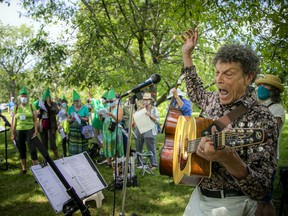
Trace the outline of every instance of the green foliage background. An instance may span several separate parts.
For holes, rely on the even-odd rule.
[[[76,0],[70,1],[56,0],[52,1],[46,0],[21,0],[20,4],[27,12],[21,16],[28,16],[43,23],[42,27],[36,32],[31,31],[31,26],[12,27],[0,24],[0,76],[2,81],[0,91],[0,101],[8,101],[11,95],[16,97],[22,85],[26,85],[31,91],[31,97],[36,98],[42,95],[45,88],[49,86],[54,94],[55,98],[59,95],[70,94],[73,87],[86,96],[86,88],[88,84],[92,84],[93,97],[99,97],[103,91],[113,87],[117,92],[122,93],[150,77],[154,73],[160,74],[163,80],[156,86],[152,86],[148,91],[157,92],[157,106],[164,102],[169,91],[175,84],[180,75],[182,66],[181,48],[182,44],[181,35],[188,29],[198,26],[200,34],[199,42],[193,55],[199,73],[203,79],[205,85],[211,84],[214,78],[211,62],[213,55],[222,44],[234,42],[251,45],[257,52],[261,58],[261,73],[272,73],[278,75],[287,87],[287,35],[288,30],[287,23],[287,4],[286,0],[270,1],[245,1],[213,0],[209,1],[195,0],[178,1],[162,0],[101,0]],[[61,24],[62,33],[56,40],[52,40],[52,36],[46,27],[51,23]],[[285,108],[287,108],[287,88],[283,95]],[[0,4],[10,4],[7,0]],[[185,89],[184,82],[180,88]],[[215,86],[210,88],[215,91]]]

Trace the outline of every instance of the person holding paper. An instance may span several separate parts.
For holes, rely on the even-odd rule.
[[[101,100],[93,98],[92,98],[90,90],[90,88],[88,88],[88,92],[89,98],[91,101],[92,107],[94,111],[93,117],[92,120],[92,124],[94,131],[96,143],[99,145],[97,146],[102,146],[101,138],[98,138],[102,136],[103,123],[104,122],[100,120],[99,116],[98,111],[104,109],[106,112],[106,108],[104,107],[107,107],[106,100],[108,95],[108,91],[107,91],[101,96]]]
[[[156,169],[158,168],[158,164],[156,150],[156,144],[157,126],[157,122],[158,124],[160,118],[159,115],[157,108],[154,106],[152,104],[154,100],[151,95],[151,93],[144,93],[143,98],[143,107],[140,107],[140,111],[138,108],[138,111],[134,114],[134,118],[136,126],[135,133],[138,138],[136,141],[136,151],[142,153],[143,151],[144,141],[146,144],[147,150],[152,152],[154,154],[153,155],[150,159],[151,169]]]
[[[57,120],[58,130],[59,132],[61,137],[62,151],[63,156],[66,157],[67,155],[67,144],[68,136],[67,138],[69,131],[69,124],[67,120],[67,110],[68,112],[67,105],[67,100],[64,95],[61,99],[61,103],[59,109],[60,109],[57,116],[58,117]]]
[[[28,143],[28,145],[33,166],[38,163],[38,158],[36,146],[30,141],[32,137],[37,135],[38,131],[37,122],[37,113],[33,107],[31,103],[29,106],[29,100],[28,93],[25,87],[22,87],[20,94],[20,103],[14,109],[12,114],[11,133],[11,139],[13,143],[16,142],[19,150],[21,167],[20,175],[27,174],[26,163],[26,140]]]
[[[56,116],[59,111],[56,103],[52,101],[51,96],[51,94],[49,88],[47,88],[42,97],[42,100],[39,100],[38,106],[40,107],[40,118],[42,122],[42,131],[40,131],[41,138],[42,142],[47,150],[48,150],[48,141],[50,145],[50,148],[53,152],[56,159],[59,158],[58,152],[56,144],[56,137],[57,123]]]
[[[107,115],[104,120],[102,114],[99,114],[100,120],[104,121],[103,126],[103,149],[104,155],[107,159],[107,162],[108,166],[111,166],[112,158],[116,157],[120,157],[124,156],[122,131],[120,127],[117,127],[117,123],[118,124],[122,121],[123,115],[123,111],[121,106],[119,106],[119,111],[117,107],[115,93],[113,89],[111,89],[108,93],[107,101],[108,105],[107,111],[108,109]]]
[[[73,104],[69,107],[67,120],[70,125],[70,129],[68,137],[69,137],[68,144],[68,151],[70,156],[73,155],[81,153],[85,151],[89,152],[88,151],[88,140],[84,139],[84,138],[80,130],[82,126],[86,124],[89,120],[89,111],[87,107],[88,106],[83,105],[80,97],[78,93],[74,90],[73,91]]]

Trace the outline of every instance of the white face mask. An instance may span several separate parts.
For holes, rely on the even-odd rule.
[[[23,104],[27,104],[28,102],[28,98],[26,97],[20,97],[20,102]]]
[[[66,108],[66,103],[62,103],[62,107],[65,108]]]
[[[113,107],[115,105],[115,101],[111,103],[108,103],[108,105],[109,107]]]

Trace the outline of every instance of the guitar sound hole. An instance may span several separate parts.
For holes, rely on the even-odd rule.
[[[181,171],[185,169],[187,163],[187,159],[184,158],[184,155],[181,155],[180,165],[180,169]]]

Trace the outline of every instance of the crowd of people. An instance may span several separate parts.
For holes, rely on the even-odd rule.
[[[185,31],[182,37],[184,43],[182,50],[187,93],[183,92],[179,89],[172,88],[167,98],[170,102],[171,106],[180,110],[182,116],[192,116],[191,102],[196,104],[205,114],[206,118],[217,120],[209,129],[209,134],[214,135],[220,130],[227,131],[233,128],[261,128],[269,132],[269,139],[260,147],[256,145],[235,148],[225,147],[218,149],[214,145],[215,140],[207,136],[202,137],[197,149],[196,155],[206,160],[213,162],[210,178],[204,178],[196,187],[192,194],[183,215],[201,215],[276,215],[272,200],[273,185],[279,156],[280,137],[285,120],[285,110],[281,104],[280,94],[285,90],[278,76],[268,74],[258,78],[260,61],[258,57],[251,47],[238,44],[228,44],[221,47],[214,56],[213,63],[215,70],[215,83],[218,90],[213,92],[206,90],[193,62],[192,54],[197,44],[198,36],[198,29]],[[135,144],[136,151],[142,153],[145,148],[153,154],[150,160],[151,169],[158,169],[158,163],[156,145],[156,136],[159,131],[160,119],[159,113],[155,105],[155,100],[150,92],[142,92],[136,100],[136,105],[132,108],[135,113],[133,120],[129,118],[130,97],[123,104],[119,99],[119,95],[112,89],[104,92],[100,99],[93,98],[89,87],[87,103],[83,103],[79,94],[73,89],[72,105],[68,106],[65,96],[55,102],[48,87],[44,93],[43,97],[32,104],[27,90],[24,86],[20,91],[18,105],[14,104],[14,97],[10,100],[9,110],[12,116],[11,133],[11,139],[16,142],[19,148],[21,168],[21,176],[27,172],[26,163],[26,143],[27,141],[31,158],[33,165],[38,163],[37,148],[31,144],[31,138],[39,133],[43,144],[47,150],[52,150],[55,159],[59,158],[57,143],[57,133],[61,135],[61,143],[63,156],[69,156],[81,153],[89,150],[89,141],[83,136],[82,127],[91,124],[93,128],[94,138],[109,166],[116,157],[124,157],[127,151],[127,133],[130,126],[132,126],[136,139]],[[220,122],[225,116],[241,106],[245,111],[233,119],[227,122]],[[188,92],[189,101],[184,98]],[[253,86],[255,82],[257,86],[257,92]]]

